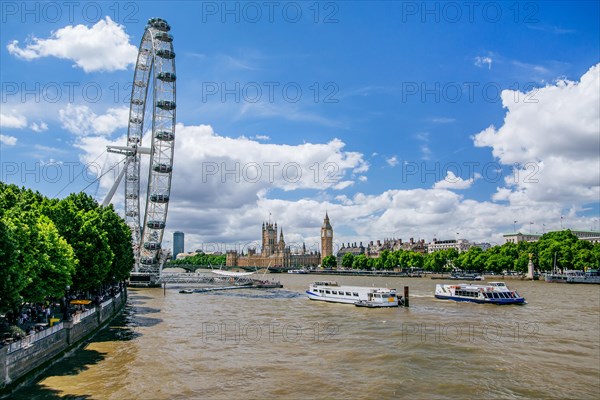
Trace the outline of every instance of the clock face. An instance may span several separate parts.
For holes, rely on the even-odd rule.
[[[322,233],[322,237],[325,237],[325,233],[324,230]]]
[[[327,237],[331,237],[332,236],[332,232],[331,231],[327,231]]]

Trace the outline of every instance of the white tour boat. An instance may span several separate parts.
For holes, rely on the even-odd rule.
[[[323,301],[339,303],[352,304],[365,307],[395,307],[399,306],[399,298],[395,289],[376,287],[340,286],[337,282],[329,281],[321,281],[312,283],[306,292],[309,299]]]
[[[477,285],[464,283],[458,284],[440,284],[436,285],[435,294],[436,298],[441,299],[459,301],[465,301],[478,303],[501,304],[522,304],[526,303],[524,298],[515,291],[509,289],[504,282],[491,282],[486,285]]]

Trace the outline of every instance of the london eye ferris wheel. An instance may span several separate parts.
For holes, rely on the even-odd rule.
[[[173,165],[176,113],[176,90],[175,53],[173,47],[173,36],[169,34],[170,26],[164,19],[153,18],[148,21],[139,47],[132,86],[126,146],[109,146],[108,151],[126,156],[125,165],[104,203],[109,203],[121,180],[125,176],[125,197],[124,204],[125,220],[131,230],[135,261],[133,272],[151,275],[159,275],[165,256],[161,245],[166,223],[170,194]],[[140,190],[142,182],[142,155],[149,156],[147,179],[147,186],[144,199]],[[150,133],[149,138],[144,138],[144,133]],[[140,207],[142,201],[145,201],[145,208]],[[149,142],[144,148],[143,139]]]

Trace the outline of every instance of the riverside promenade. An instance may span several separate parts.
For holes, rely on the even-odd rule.
[[[39,374],[67,353],[83,344],[85,340],[107,325],[110,320],[120,312],[127,300],[127,289],[123,289],[108,299],[82,313],[74,314],[71,320],[61,322],[48,329],[29,335],[22,339],[4,346],[0,347],[0,399],[9,396],[10,392],[20,385],[32,380]]]

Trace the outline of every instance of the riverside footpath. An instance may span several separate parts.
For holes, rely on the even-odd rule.
[[[93,307],[83,312],[74,314],[70,320],[61,322],[47,329],[27,336],[20,340],[0,347],[0,398],[6,397],[17,387],[32,380],[59,359],[81,345],[98,331],[106,326],[114,316],[120,312],[127,300],[127,290],[124,288],[117,293]]]

